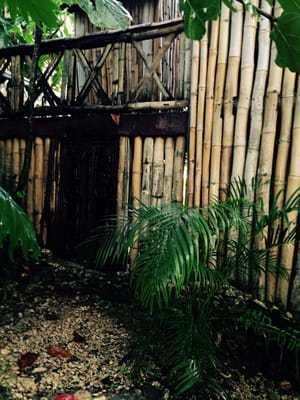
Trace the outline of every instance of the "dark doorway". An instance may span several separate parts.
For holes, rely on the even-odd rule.
[[[118,139],[115,135],[111,137],[86,137],[84,138],[76,137],[64,139],[61,144],[61,155],[59,195],[56,230],[56,239],[52,246],[53,249],[58,255],[72,257],[77,244],[85,238],[91,230],[97,226],[101,217],[116,213],[116,194],[117,178],[118,156]]]

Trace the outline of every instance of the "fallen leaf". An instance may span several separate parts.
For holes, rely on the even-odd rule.
[[[72,357],[72,355],[69,350],[63,348],[55,345],[50,345],[47,349],[48,354],[49,354],[54,357],[57,357],[68,358]]]
[[[24,354],[23,354],[18,361],[18,364],[20,371],[26,370],[25,369],[30,366],[35,362],[38,357],[38,354],[36,353],[28,352]]]
[[[78,331],[74,331],[73,334],[73,341],[77,342],[78,343],[85,343],[86,341],[86,340]]]

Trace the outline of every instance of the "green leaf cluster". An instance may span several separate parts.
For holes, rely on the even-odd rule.
[[[216,202],[205,208],[188,207],[177,204],[165,204],[160,207],[150,206],[141,203],[136,207],[129,207],[129,217],[121,221],[115,217],[108,219],[80,246],[89,256],[94,255],[95,262],[100,266],[108,264],[131,264],[131,287],[136,301],[148,314],[151,327],[145,330],[149,333],[153,329],[154,339],[151,345],[156,344],[158,353],[163,363],[167,367],[177,395],[191,391],[194,386],[209,386],[211,390],[222,392],[212,377],[218,361],[214,337],[216,322],[220,325],[228,323],[229,319],[232,326],[240,326],[246,320],[240,319],[241,313],[234,310],[230,315],[228,307],[223,314],[214,304],[219,292],[229,285],[234,272],[250,271],[254,274],[261,270],[285,276],[285,268],[277,264],[277,259],[272,259],[270,250],[295,239],[296,231],[289,218],[291,211],[299,210],[300,198],[300,188],[285,203],[283,208],[279,208],[281,192],[275,197],[270,205],[268,214],[265,211],[263,201],[252,202],[247,199],[247,187],[242,181],[236,181],[229,187],[226,200]],[[281,330],[270,328],[269,320],[263,320],[259,334],[266,329],[270,339],[284,345],[278,336],[283,337]],[[253,239],[259,235],[266,246],[259,248],[255,247]],[[292,336],[285,335],[286,342],[285,347],[291,348]],[[256,321],[252,314],[247,321]],[[282,224],[284,220],[284,229],[278,229]]]
[[[21,252],[22,258],[26,259],[26,260],[30,258],[37,259],[39,255],[39,249],[34,228],[31,222],[25,213],[21,208],[4,189],[0,187],[0,247],[1,249],[5,248],[11,261],[14,261],[16,252]]]

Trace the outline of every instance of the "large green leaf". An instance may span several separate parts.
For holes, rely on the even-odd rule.
[[[57,25],[58,5],[52,0],[0,0],[0,8],[7,7],[8,10],[13,20],[20,16],[27,22],[30,16],[38,25],[43,24],[50,28],[56,27]]]
[[[277,50],[278,51],[276,59],[276,63],[281,67],[285,67],[289,68],[292,72],[299,72],[300,70],[300,12],[298,13],[283,13],[278,19],[271,33],[271,37],[276,44]]]
[[[92,24],[98,27],[104,28],[119,29],[124,29],[130,25],[132,19],[129,13],[118,0],[77,0],[72,3],[77,3],[87,14]]]
[[[184,18],[184,26],[185,32],[188,37],[193,40],[197,40],[201,39],[204,35],[206,31],[206,22],[216,19],[219,17],[221,10],[221,0],[181,0],[179,4],[181,12]]]
[[[285,13],[286,12],[291,12],[293,13],[297,11],[300,11],[300,0],[279,0],[279,2],[281,6]]]
[[[39,249],[34,228],[31,222],[23,210],[19,207],[8,193],[0,187],[0,248],[7,247],[9,256],[9,257],[13,262],[16,250],[21,250],[23,258],[27,259],[30,257],[37,259],[39,255]]]

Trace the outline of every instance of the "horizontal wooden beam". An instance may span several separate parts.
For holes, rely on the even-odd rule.
[[[148,102],[130,103],[119,105],[84,105],[76,106],[60,105],[53,107],[38,107],[34,109],[34,115],[37,116],[72,115],[82,114],[105,113],[121,114],[130,111],[134,112],[152,110],[165,110],[180,109],[185,110],[189,105],[189,101],[185,100],[171,100],[169,101]],[[28,115],[28,110],[21,110],[14,112],[0,112],[0,118],[9,117],[20,117]]]
[[[184,27],[182,19],[181,18],[165,22],[151,23],[136,25],[123,30],[107,31],[102,31],[73,38],[61,38],[48,40],[41,43],[40,50],[40,54],[55,54],[63,50],[76,48],[81,49],[89,49],[102,47],[112,43],[140,41],[169,35],[171,33],[179,33],[183,31]],[[0,49],[0,58],[4,57],[9,57],[19,55],[31,55],[33,50],[33,44],[21,44],[23,45],[12,46]]]

